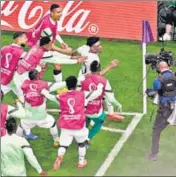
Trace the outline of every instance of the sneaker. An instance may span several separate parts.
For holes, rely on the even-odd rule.
[[[158,158],[157,154],[154,154],[150,153],[146,155],[146,157],[148,160],[157,161],[158,159]]]
[[[59,146],[59,142],[58,141],[54,141],[53,146],[54,148],[58,148]]]
[[[83,164],[78,163],[77,168],[85,168],[87,165],[87,159],[86,161],[85,159]]]
[[[125,117],[123,116],[121,116],[116,113],[112,114],[108,114],[108,120],[115,120],[120,121],[124,120]]]
[[[63,157],[61,156],[57,156],[56,160],[53,166],[53,167],[55,170],[59,169],[62,162],[63,161]]]
[[[34,140],[38,139],[38,136],[35,135],[31,133],[29,135],[25,134],[24,135],[25,138],[29,140]]]
[[[171,35],[170,35],[166,33],[165,33],[163,37],[163,39],[164,41],[171,40]]]

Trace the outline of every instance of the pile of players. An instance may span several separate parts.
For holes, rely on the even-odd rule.
[[[3,176],[26,176],[26,170],[24,160],[24,153],[28,160],[41,176],[48,175],[42,169],[33,153],[30,145],[26,139],[35,140],[39,137],[30,132],[33,127],[49,128],[54,141],[53,147],[58,147],[58,155],[53,165],[54,169],[59,169],[65,154],[72,141],[74,137],[78,145],[78,150],[79,158],[77,168],[84,168],[87,164],[85,157],[89,142],[96,134],[100,131],[106,117],[104,110],[104,101],[108,109],[108,119],[113,120],[118,120],[122,121],[125,118],[114,112],[114,106],[121,110],[121,104],[115,98],[110,83],[104,76],[109,70],[118,66],[118,60],[112,60],[106,68],[101,70],[100,60],[98,55],[102,49],[101,43],[99,37],[89,37],[85,45],[80,47],[75,51],[65,43],[57,33],[57,22],[60,18],[62,11],[61,7],[57,4],[53,4],[50,9],[50,13],[45,15],[32,31],[26,33],[22,32],[15,32],[13,36],[14,43],[4,46],[1,50],[1,100],[11,90],[17,96],[16,103],[16,107],[2,103],[1,106],[1,171]],[[77,78],[71,75],[64,82],[62,79],[61,64],[78,64],[82,64],[82,67]],[[48,114],[46,107],[46,103],[47,99],[55,102],[60,110],[59,118],[56,122],[52,115]],[[53,74],[55,81],[54,83],[43,80],[43,75],[47,67],[47,63],[52,63],[54,66]],[[26,52],[23,48],[26,44],[31,48]],[[61,48],[55,45],[57,39],[61,45]],[[88,130],[89,125],[91,121],[95,124]],[[20,123],[18,126],[15,118],[20,118]],[[60,130],[60,136],[58,133],[58,127]],[[55,91],[56,94],[50,94]]]

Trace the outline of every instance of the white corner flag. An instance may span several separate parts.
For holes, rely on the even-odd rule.
[[[145,20],[143,20],[142,23],[142,43],[143,59],[143,114],[146,114],[147,112],[147,96],[145,92],[146,92],[147,86],[147,80],[146,76],[147,72],[145,60],[146,50],[147,50],[146,46],[147,48],[147,43],[152,42],[150,41],[154,41],[154,39],[151,29],[149,22]]]

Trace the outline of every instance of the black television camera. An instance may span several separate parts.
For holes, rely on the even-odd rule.
[[[173,53],[170,51],[165,51],[164,48],[161,48],[160,53],[152,54],[146,54],[145,57],[145,62],[147,65],[151,64],[152,69],[157,69],[157,66],[160,61],[164,61],[168,63],[169,66],[176,66],[176,62],[173,56]]]

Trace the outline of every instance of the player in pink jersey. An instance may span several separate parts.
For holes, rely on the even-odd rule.
[[[42,58],[44,58],[44,52],[46,51],[50,51],[52,47],[52,42],[49,37],[43,37],[42,39],[41,37],[40,44],[38,45],[36,45],[32,47],[20,62],[18,66],[17,72],[15,72],[14,78],[16,86],[17,87],[19,92],[20,92],[20,97],[22,100],[23,103],[24,101],[23,93],[21,90],[21,86],[25,79],[26,80],[28,77],[28,72],[33,69],[35,68],[39,71],[41,71],[41,62]],[[75,58],[77,59],[70,59],[70,56],[68,59],[68,57],[61,61],[56,57],[54,56],[50,56],[52,57],[48,59],[43,59],[44,62],[51,63],[67,63],[69,59],[70,60],[71,60],[72,64],[75,64],[79,62],[83,62],[85,58],[81,57]]]
[[[60,146],[58,150],[58,155],[54,164],[54,168],[56,169],[60,168],[65,152],[72,142],[73,138],[75,138],[78,145],[79,157],[78,168],[83,168],[86,166],[87,162],[85,159],[86,151],[85,141],[87,140],[88,136],[88,129],[86,128],[85,111],[85,107],[89,101],[93,100],[100,96],[102,92],[102,84],[99,84],[97,90],[92,92],[88,92],[78,91],[76,90],[77,84],[77,79],[73,76],[71,76],[66,79],[66,83],[68,90],[68,91],[64,93],[57,96],[51,95],[45,90],[44,92],[46,97],[51,100],[59,103],[61,111],[60,117],[58,121],[58,125],[61,130],[60,139]]]
[[[25,117],[25,111],[22,105],[19,101],[16,101],[17,108],[16,108],[12,106],[7,104],[1,103],[1,136],[4,136],[6,133],[5,123],[8,118],[8,117],[12,116],[16,118],[19,118],[24,119]],[[4,95],[1,89],[1,102],[3,99]]]
[[[21,86],[24,81],[24,80],[28,78],[28,72],[33,69],[36,68],[41,71],[40,62],[40,61],[43,56],[45,50],[50,50],[52,44],[49,38],[47,37],[45,37],[40,40],[40,45],[33,46],[26,54],[23,59],[22,59],[18,65],[17,71],[16,71],[14,75],[14,79],[15,85],[20,95],[20,98],[22,102],[24,102],[24,98],[23,93],[21,89]]]
[[[103,97],[105,96],[108,101],[118,107],[120,106],[120,104],[115,98],[110,84],[109,81],[102,76],[99,75],[100,68],[100,64],[96,61],[93,61],[91,65],[90,66],[91,74],[86,75],[85,80],[84,79],[81,83],[81,87],[83,91],[92,91],[97,89],[97,85],[101,83],[102,85],[103,83],[103,91],[101,95],[96,99],[90,102],[89,103],[86,110],[87,124],[86,126],[88,127],[90,123],[91,119],[94,123],[94,125],[92,128],[89,133],[88,140],[88,141],[94,137],[100,130],[104,122],[105,118],[106,117],[104,112]],[[124,118],[123,116],[119,116],[119,119],[123,120]]]
[[[58,34],[58,21],[59,21],[62,14],[62,10],[60,6],[57,4],[52,4],[50,8],[50,13],[45,15],[42,19],[33,29],[33,30],[27,33],[28,38],[28,42],[29,46],[32,46],[37,44],[37,43],[40,39],[40,37],[47,36],[49,36],[52,41],[53,45],[52,50],[54,55],[58,56],[58,58],[63,57],[59,53],[70,55],[72,54],[72,49],[68,47],[68,46],[62,39]],[[61,66],[57,64],[57,66],[55,63],[54,72],[53,70],[54,77],[56,82],[62,81],[62,77]],[[61,44],[62,48],[60,48],[55,45],[56,40]],[[45,65],[42,69],[42,71],[41,75],[43,74],[46,68],[46,66]],[[46,53],[46,55],[50,55],[48,54]]]
[[[31,129],[36,126],[44,128],[49,128],[54,140],[54,145],[52,146],[57,147],[59,144],[59,140],[57,127],[55,121],[53,117],[47,113],[46,108],[46,100],[45,96],[42,92],[42,90],[46,90],[53,91],[60,88],[60,84],[62,87],[66,84],[62,85],[62,83],[58,83],[54,84],[41,80],[39,80],[39,72],[35,69],[29,72],[29,81],[28,79],[24,81],[21,87],[23,92],[25,96],[25,105],[24,105],[26,113],[26,119],[21,121],[21,129],[19,126],[18,131],[20,134],[20,131],[24,131],[25,135],[26,138],[34,140],[38,138],[37,136],[31,133]]]
[[[6,94],[10,91],[12,90],[15,95],[20,96],[20,94],[15,86],[13,78],[14,74],[15,70],[16,71],[19,60],[23,58],[25,54],[26,53],[22,47],[24,47],[27,41],[27,40],[26,36],[24,32],[15,32],[13,36],[14,42],[13,44],[5,46],[1,49],[1,88],[4,94]]]

